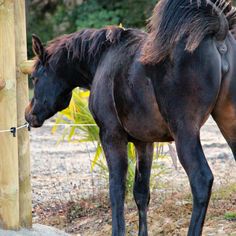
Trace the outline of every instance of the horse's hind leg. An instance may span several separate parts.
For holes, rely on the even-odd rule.
[[[212,116],[216,122],[220,130],[227,142],[231,149],[235,159],[236,161],[236,104],[235,104],[228,98],[233,96],[225,96],[225,93],[224,95],[220,97],[220,98],[215,107],[212,113]]]
[[[150,198],[150,190],[149,186],[150,182],[150,176],[152,163],[153,153],[153,144],[151,143],[144,143],[136,141],[137,142],[134,142],[136,148],[137,158],[135,177],[135,180],[133,192],[136,203],[138,208],[139,214],[139,236],[146,236],[148,235],[147,224],[147,210]]]
[[[199,137],[200,125],[199,120],[205,116],[201,108],[199,111],[192,110],[190,106],[187,110],[183,102],[182,112],[175,113],[173,108],[169,116],[170,121],[170,125],[175,141],[177,151],[179,159],[188,176],[191,188],[193,199],[193,207],[191,219],[188,234],[188,236],[199,236],[202,234],[202,230],[211,194],[211,191],[214,177],[210,169],[203,152]],[[183,118],[182,114],[186,114]]]
[[[200,141],[200,129],[209,115],[213,108],[220,90],[221,75],[219,69],[221,65],[217,50],[214,46],[211,39],[207,39],[202,42],[200,47],[192,54],[184,53],[179,53],[184,49],[182,44],[179,45],[179,51],[176,49],[177,54],[173,56],[175,60],[169,68],[169,73],[163,78],[158,77],[153,79],[154,86],[158,103],[163,117],[166,121],[175,140],[178,156],[180,161],[188,176],[192,192],[193,200],[193,207],[190,225],[188,233],[189,236],[197,236],[201,235],[209,201],[213,182],[213,175],[209,167],[202,149]]]
[[[191,236],[196,236],[201,235],[205,217],[211,193],[211,190],[213,182],[213,176],[205,157],[202,148],[199,138],[199,135],[188,132],[183,131],[177,133],[176,140],[176,145],[179,159],[187,174],[189,178],[191,188],[193,197],[193,208],[191,220],[188,235]]]
[[[112,211],[112,236],[124,236],[125,234],[124,206],[125,192],[125,188],[127,169],[128,164],[127,159],[127,141],[126,136],[122,134],[119,130],[114,130],[111,135],[111,132],[107,130],[101,129],[100,132],[100,136],[104,152],[106,157],[109,170],[110,199],[111,203]]]

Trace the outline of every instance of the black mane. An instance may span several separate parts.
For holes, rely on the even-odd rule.
[[[145,33],[138,30],[132,29],[126,29],[116,26],[110,26],[100,29],[86,29],[70,34],[61,36],[49,42],[46,48],[46,52],[44,64],[50,64],[54,68],[58,66],[59,60],[61,63],[61,60],[69,62],[74,61],[79,62],[90,63],[93,59],[93,63],[97,63],[103,54],[108,48],[112,46],[116,46],[122,42],[122,47],[130,45],[134,46],[134,44],[140,43],[143,38],[147,36]],[[40,61],[38,58],[35,65],[36,69],[40,65]]]
[[[70,34],[61,36],[49,42],[46,48],[46,52],[44,64],[50,64],[57,67],[58,62],[62,59],[66,59],[67,61],[76,60],[79,62],[84,61],[89,61],[93,58],[97,58],[101,54],[110,46],[118,43],[121,39],[121,35],[124,30],[123,28],[114,26],[110,26],[105,28],[99,29],[86,29]],[[36,60],[36,67],[40,64],[40,60]]]

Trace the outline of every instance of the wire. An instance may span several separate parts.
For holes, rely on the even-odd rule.
[[[13,134],[13,137],[16,137],[16,132],[21,129],[26,128],[30,131],[30,125],[28,123],[24,123],[26,124],[16,127],[11,127],[10,129],[0,130],[0,133],[7,133],[9,132]],[[42,126],[51,127],[57,126],[72,127],[83,127],[98,126],[95,124],[66,124],[60,123],[62,124],[45,124]]]
[[[28,123],[25,123],[25,124],[16,128],[16,130],[18,130],[22,129],[26,127],[29,128],[30,127]]]
[[[29,128],[29,124],[27,123],[25,123],[25,124],[18,127],[12,127],[9,129],[4,130],[0,130],[0,133],[11,132],[12,132],[13,129],[18,130],[28,127],[26,128]]]
[[[85,127],[94,126],[98,126],[95,124],[66,124],[60,123],[62,124],[44,124],[43,126],[51,127],[58,126],[64,126],[67,127],[65,126],[70,127]]]
[[[9,129],[5,130],[0,130],[0,133],[11,132],[11,130]]]

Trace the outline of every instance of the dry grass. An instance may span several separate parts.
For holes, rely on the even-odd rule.
[[[33,211],[36,216],[36,221],[43,224],[51,225],[64,230],[69,233],[85,236],[99,236],[110,235],[111,231],[111,211],[107,197],[104,194],[91,199],[82,199],[72,202],[68,202],[46,203],[42,205],[38,205]],[[192,206],[191,201],[191,196],[187,193],[177,191],[167,194],[153,194],[149,209],[149,236],[170,236],[177,235],[179,236],[186,235],[191,213]],[[203,235],[216,235],[221,236],[225,235],[236,236],[236,184],[230,184],[227,186],[223,186],[213,192],[207,216]],[[138,225],[138,219],[136,207],[133,201],[128,200],[126,207],[126,217],[127,235],[137,235]]]

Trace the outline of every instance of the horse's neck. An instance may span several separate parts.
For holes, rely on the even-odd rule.
[[[71,82],[77,87],[82,87],[88,89],[91,87],[93,79],[96,73],[97,69],[98,66],[103,57],[104,52],[98,53],[97,55],[93,55],[90,51],[91,49],[87,46],[85,50],[78,53],[78,57],[70,58],[72,59],[67,62],[68,64],[68,71],[69,77],[72,81]]]
[[[73,87],[81,87],[86,89],[90,89],[92,84],[93,79],[96,72],[97,66],[97,64],[92,62],[92,61],[89,62],[76,60],[74,62],[69,64],[68,66],[69,76],[68,76],[71,81],[71,82],[73,85]]]

